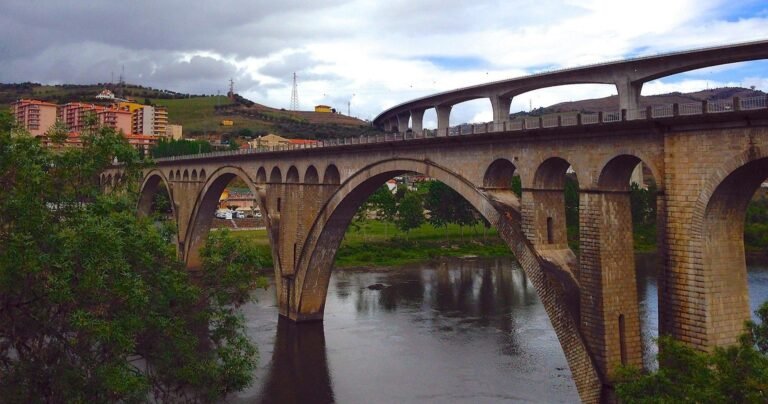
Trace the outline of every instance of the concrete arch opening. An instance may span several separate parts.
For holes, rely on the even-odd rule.
[[[750,304],[748,283],[747,260],[745,249],[745,217],[750,221],[755,220],[747,216],[747,209],[752,201],[765,205],[765,193],[760,185],[768,178],[768,157],[759,157],[755,157],[732,171],[717,185],[707,203],[703,213],[701,270],[704,278],[703,285],[706,298],[703,302],[706,321],[699,321],[688,325],[695,333],[705,335],[702,348],[731,345],[737,342],[739,336],[743,331],[743,322],[750,318]],[[714,329],[710,329],[708,334],[701,331],[707,328],[707,324],[714,325]]]
[[[280,282],[287,282],[279,293],[281,314],[298,321],[318,320],[322,318],[333,261],[342,239],[353,217],[366,199],[389,179],[409,172],[425,174],[442,182],[465,198],[499,233],[523,266],[528,278],[535,287],[551,319],[573,373],[580,395],[586,400],[600,395],[601,383],[578,330],[578,323],[570,313],[557,280],[548,274],[554,264],[542,262],[520,229],[520,216],[517,207],[506,206],[500,201],[492,200],[468,181],[446,169],[427,162],[414,160],[389,160],[367,167],[346,180],[330,198],[317,215],[301,252],[296,273],[289,279],[285,278]]]
[[[452,105],[447,112],[449,115],[447,123],[452,127],[460,125],[489,122],[493,120],[493,115],[490,101],[486,98],[481,98],[462,101]],[[441,119],[444,119],[441,113],[441,109],[437,108],[438,126],[440,128]],[[467,129],[466,133],[470,133]]]
[[[189,269],[198,269],[201,265],[200,248],[205,244],[209,232],[213,225],[217,227],[230,227],[228,222],[236,219],[219,218],[214,216],[218,209],[229,209],[230,200],[222,199],[228,186],[232,183],[245,184],[248,188],[253,198],[250,202],[254,210],[258,206],[262,211],[257,196],[257,191],[254,184],[247,174],[242,169],[231,167],[224,167],[211,174],[209,179],[204,186],[198,196],[192,213],[190,223],[186,233],[186,245],[182,247],[186,264]]]
[[[191,179],[193,181],[197,181],[198,177],[197,170],[195,169],[192,170]]]
[[[316,168],[312,165],[310,165],[307,169],[304,178],[304,183],[311,184],[315,184],[319,183],[319,176]]]
[[[161,218],[172,220],[176,220],[177,218],[170,190],[169,184],[160,171],[155,171],[146,175],[140,190],[137,208],[137,212],[139,216],[150,216],[154,214]]]
[[[340,184],[340,174],[338,169],[335,165],[331,164],[326,167],[326,169],[323,178],[323,184]]]
[[[530,207],[534,213],[530,217],[531,222],[526,224],[528,235],[534,243],[539,251],[548,250],[562,250],[565,259],[576,276],[578,271],[576,259],[571,247],[578,244],[579,236],[579,183],[577,175],[568,161],[560,157],[551,157],[542,162],[535,171],[532,188],[523,190],[523,204]]]
[[[189,179],[189,171],[185,169],[183,173],[183,177],[181,178],[185,181],[188,181]]]
[[[259,167],[256,174],[256,183],[261,184],[263,184],[267,182],[267,178],[266,169],[263,167]]]
[[[299,181],[299,175],[298,170],[295,166],[291,166],[288,171],[286,175],[286,182],[289,183],[298,183]]]
[[[277,167],[273,167],[270,174],[269,181],[270,183],[277,184],[282,183],[282,177],[281,170]]]
[[[201,169],[199,178],[201,181],[205,181],[207,179],[207,175],[205,169]]]
[[[491,188],[508,189],[510,188],[515,175],[516,167],[511,161],[502,158],[496,160],[491,163],[485,173],[483,181],[483,187],[487,189]]]
[[[174,175],[174,171],[172,170],[170,171],[169,172],[168,177],[169,181],[173,181],[175,179]]]

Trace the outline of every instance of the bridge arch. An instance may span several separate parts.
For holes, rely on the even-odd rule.
[[[201,189],[197,196],[186,233],[186,245],[182,246],[187,267],[192,268],[199,268],[201,262],[199,251],[206,241],[219,199],[223,191],[234,178],[238,177],[246,183],[260,208],[264,212],[258,197],[258,192],[251,178],[242,168],[231,166],[224,166],[211,173],[205,184]]]
[[[520,213],[517,208],[490,198],[469,181],[451,170],[428,161],[409,159],[390,159],[371,164],[358,171],[349,178],[333,193],[317,215],[305,242],[286,302],[288,315],[298,320],[322,319],[333,260],[347,228],[353,217],[366,198],[388,179],[407,172],[416,172],[439,180],[459,193],[471,204],[494,226],[519,260],[527,275],[536,288],[563,348],[581,396],[583,400],[595,399],[600,396],[601,382],[587,351],[575,320],[568,308],[561,288],[548,274],[556,270],[550,263],[544,262],[522,232],[520,225]]]
[[[262,166],[263,167],[259,167],[256,173],[256,177],[255,179],[257,184],[263,184],[267,182],[267,178],[266,169]]]
[[[282,175],[281,171],[279,167],[275,166],[271,171],[269,179],[270,184],[271,183],[282,183]]]
[[[147,216],[151,213],[153,198],[162,184],[167,190],[173,216],[176,221],[178,219],[175,205],[173,201],[172,189],[168,180],[160,170],[155,169],[146,174],[140,187],[139,198],[137,209],[137,213],[141,216]]]
[[[298,169],[294,166],[290,166],[286,175],[286,183],[299,183],[299,176]]]
[[[750,318],[744,238],[744,230],[746,211],[750,201],[762,182],[768,177],[768,155],[756,146],[749,149],[727,161],[707,179],[695,204],[691,228],[701,230],[694,232],[690,248],[701,253],[700,257],[693,257],[691,264],[693,268],[692,276],[701,281],[701,294],[697,295],[697,307],[703,308],[703,312],[688,318],[678,316],[680,324],[660,323],[660,329],[681,338],[679,327],[685,327],[700,336],[700,342],[693,344],[701,349],[734,344],[743,330],[743,322]],[[707,334],[708,324],[717,324],[718,333]],[[673,316],[665,315],[668,319]]]
[[[323,178],[323,184],[340,184],[340,174],[338,168],[333,164],[329,164],[326,168]]]
[[[189,179],[189,172],[186,168],[183,173],[183,177],[182,177],[184,181],[188,181]]]
[[[168,179],[169,181],[173,181],[174,179],[174,171],[172,170],[170,170],[168,175]]]
[[[316,168],[312,165],[310,165],[307,169],[304,176],[304,181],[302,182],[309,184],[315,184],[319,183],[319,176]]]
[[[192,170],[191,179],[193,181],[197,181],[198,177],[198,174],[196,169],[194,169]]]
[[[516,169],[515,165],[510,161],[504,158],[500,158],[493,161],[489,166],[484,174],[483,183],[483,188],[509,188]]]

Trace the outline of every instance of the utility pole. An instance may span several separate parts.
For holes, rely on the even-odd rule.
[[[348,102],[348,112],[347,116],[350,116],[351,118],[351,99],[355,96],[354,92],[349,99]]]
[[[290,103],[290,107],[289,109],[293,111],[298,111],[299,109],[298,91],[297,88],[297,77],[295,71],[293,74],[293,85],[291,99]]]

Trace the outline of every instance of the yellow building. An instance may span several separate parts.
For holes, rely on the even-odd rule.
[[[170,124],[168,124],[166,128],[166,132],[165,137],[166,137],[173,140],[178,140],[182,139],[183,135],[183,130],[182,125]]]
[[[316,105],[315,108],[315,112],[328,113],[329,113],[333,112],[331,107],[326,105]]]

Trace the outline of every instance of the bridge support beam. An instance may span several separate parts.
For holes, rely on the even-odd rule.
[[[619,101],[619,108],[629,111],[639,110],[640,106],[640,97],[643,84],[642,82],[632,82],[629,78],[625,78],[616,82],[615,84],[617,89]]]
[[[579,282],[581,286],[580,300],[581,330],[604,381],[612,381],[618,368],[622,365],[642,367],[642,347],[634,256],[630,194],[624,191],[607,191],[580,190],[579,244],[580,252]],[[608,390],[603,396],[612,394]]]
[[[397,124],[398,132],[403,133],[407,131],[409,127],[409,121],[411,116],[410,112],[406,112],[397,115]]]
[[[450,123],[450,114],[452,107],[451,105],[439,105],[435,107],[437,116],[437,124],[438,136],[446,136]]]
[[[495,129],[499,130],[503,127],[503,123],[509,121],[509,116],[512,97],[505,97],[498,95],[490,96],[490,100],[493,112],[493,122],[496,127]]]
[[[411,110],[411,119],[412,131],[415,133],[421,133],[423,130],[423,117],[425,112],[422,108],[421,110]]]

